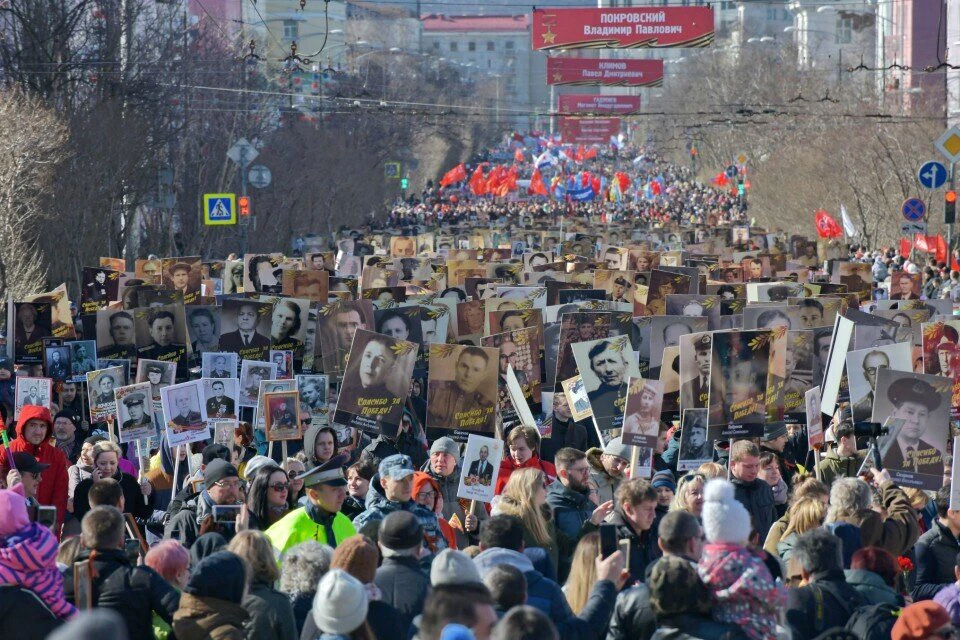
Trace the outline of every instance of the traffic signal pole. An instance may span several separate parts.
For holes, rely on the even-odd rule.
[[[247,250],[248,236],[249,216],[238,216],[238,223],[240,226],[240,253],[241,259]],[[247,175],[246,148],[240,148],[240,161],[239,165],[241,185],[241,196],[247,197]]]

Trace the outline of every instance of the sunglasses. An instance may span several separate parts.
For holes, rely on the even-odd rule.
[[[277,492],[287,491],[289,488],[289,483],[277,483],[270,485],[271,489]]]

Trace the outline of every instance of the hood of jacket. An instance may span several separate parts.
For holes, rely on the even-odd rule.
[[[600,456],[601,456],[603,452],[600,448],[595,447],[587,450],[586,454],[588,463],[590,467],[591,471],[608,475],[603,467]]]
[[[45,407],[33,405],[27,405],[22,408],[16,424],[16,438],[11,444],[11,451],[30,453],[42,463],[50,463],[49,452],[57,449],[50,442],[54,435],[52,418],[49,410]],[[47,426],[45,437],[39,445],[33,445],[26,440],[23,434],[23,428],[29,421],[34,419],[42,420]]]
[[[594,510],[587,494],[580,493],[564,485],[559,481],[551,484],[547,490],[547,502],[552,508],[563,507],[568,507],[575,510],[584,510],[591,504],[590,511]]]
[[[311,424],[307,429],[304,435],[303,442],[303,451],[308,459],[307,470],[309,470],[314,466],[315,443],[320,431],[322,425],[318,424]]]
[[[482,576],[492,569],[497,565],[506,564],[514,567],[524,574],[535,570],[531,560],[523,553],[503,548],[495,547],[483,551],[474,558],[474,563]]]
[[[191,637],[201,637],[202,633],[191,633],[189,629],[197,629],[208,635],[214,630],[223,626],[234,626],[241,630],[249,615],[242,605],[211,597],[199,597],[183,591],[180,595],[179,606],[174,619],[174,629],[180,635]]]
[[[886,584],[881,576],[871,571],[859,569],[855,570],[844,570],[847,583],[861,594],[871,603],[879,603],[883,602],[895,604],[900,600],[899,596],[893,588]]]

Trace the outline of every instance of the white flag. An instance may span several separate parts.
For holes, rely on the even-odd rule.
[[[845,234],[849,237],[853,238],[858,236],[856,228],[853,222],[849,216],[845,207],[842,203],[840,206],[840,211]]]

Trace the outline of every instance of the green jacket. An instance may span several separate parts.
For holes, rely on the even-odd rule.
[[[857,452],[854,456],[841,458],[835,450],[830,450],[822,457],[817,469],[821,480],[829,487],[835,480],[846,477],[856,477],[857,472],[863,463],[865,454],[862,452]]]
[[[271,542],[281,558],[286,551],[300,543],[309,540],[314,540],[334,547],[347,538],[356,534],[356,530],[347,516],[338,512],[334,517],[332,524],[335,541],[327,541],[326,528],[313,520],[307,513],[305,507],[301,507],[290,512],[266,530],[264,533]]]

